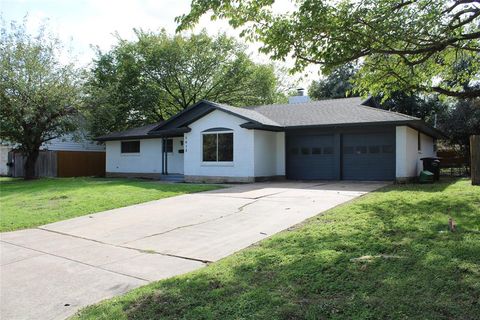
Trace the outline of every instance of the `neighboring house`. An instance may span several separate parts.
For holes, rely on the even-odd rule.
[[[186,109],[164,122],[98,137],[97,140],[106,142],[106,176],[162,178],[168,174],[183,175],[186,182],[248,182],[278,178],[305,180],[406,180],[417,176],[422,168],[420,158],[435,155],[435,139],[442,137],[441,133],[418,118],[365,106],[369,101],[363,101],[359,98],[352,98],[306,102],[304,98],[292,100],[296,103],[237,108],[208,101],[202,101]]]
[[[60,151],[71,151],[94,152],[105,152],[105,145],[96,142],[88,139],[84,137],[84,134],[67,134],[60,137],[49,141],[45,143],[41,146],[41,150]]]
[[[36,165],[36,172],[39,177],[65,177],[98,175],[100,176],[104,175],[105,163],[105,145],[88,139],[81,133],[68,134],[44,143],[40,148],[40,153]],[[2,175],[9,175],[15,177],[23,176],[24,163],[25,159],[22,153],[16,150],[14,145],[3,144],[1,151],[1,162],[0,169],[7,169],[1,172]]]

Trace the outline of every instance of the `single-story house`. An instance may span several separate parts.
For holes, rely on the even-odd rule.
[[[306,180],[406,180],[417,176],[422,169],[420,158],[436,155],[436,139],[442,137],[442,133],[415,117],[370,107],[371,99],[351,98],[317,101],[310,102],[299,96],[295,103],[241,107],[235,107],[204,100],[180,112],[166,121],[121,132],[116,132],[96,138],[106,143],[106,175],[112,177],[145,177],[161,179],[171,174],[182,177],[186,182],[249,182],[280,178]]]

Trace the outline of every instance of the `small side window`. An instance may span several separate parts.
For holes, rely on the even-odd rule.
[[[319,147],[313,147],[312,150],[312,154],[321,154],[321,150],[323,150]]]
[[[140,151],[140,141],[122,141],[121,144],[121,152],[122,154],[129,153],[139,153]]]

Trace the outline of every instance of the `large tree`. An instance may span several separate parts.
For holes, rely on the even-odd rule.
[[[296,60],[296,69],[300,70],[310,63],[321,64],[323,72],[327,74],[337,67],[352,61],[360,61],[362,66],[355,80],[356,88],[362,93],[388,97],[391,92],[401,91],[410,92],[432,92],[460,98],[480,97],[480,89],[473,85],[479,80],[480,48],[480,0],[343,0],[338,1],[316,0],[297,0],[295,10],[277,15],[272,8],[275,0],[222,0],[214,1],[192,0],[190,13],[177,18],[180,30],[193,26],[203,14],[211,13],[213,19],[226,18],[233,27],[242,28],[242,34],[249,38],[263,43],[262,51],[269,53],[276,59],[284,59],[290,56]],[[461,67],[467,61],[468,68]]]
[[[457,101],[443,112],[439,113],[438,120],[438,126],[446,135],[448,137],[447,142],[469,161],[470,159],[470,144],[469,139],[471,135],[480,135],[480,99],[470,99]]]
[[[448,109],[448,104],[443,102],[439,99],[438,94],[431,94],[427,95],[423,94],[410,93],[402,91],[390,92],[388,97],[381,96],[377,96],[370,100],[371,106],[383,109],[401,113],[420,118],[434,126],[437,115],[444,112]],[[344,98],[350,96],[355,96],[353,83],[358,69],[349,63],[336,69],[328,76],[322,79],[313,82],[309,88],[309,96],[318,100],[327,99]]]
[[[99,52],[94,62],[86,88],[86,107],[91,121],[93,134],[101,134],[115,130],[119,130],[147,123],[165,120],[175,113],[192,105],[203,99],[207,99],[237,106],[270,103],[275,102],[281,95],[277,90],[277,81],[273,66],[254,63],[245,52],[245,47],[232,38],[222,34],[211,38],[204,32],[187,36],[178,35],[170,36],[164,31],[157,33],[136,31],[137,40],[132,41],[120,40],[112,50],[106,53]]]
[[[397,92],[392,92],[388,99],[382,99],[382,97],[378,97],[374,99],[377,103],[376,107],[391,111],[409,115],[420,118],[426,122],[433,126],[437,126],[437,117],[447,111],[450,105],[439,99],[438,95],[435,94],[429,95],[409,94],[401,91]]]
[[[353,82],[353,78],[357,70],[354,65],[350,64],[345,64],[332,71],[328,76],[322,79],[318,80],[312,82],[308,90],[309,96],[312,98],[317,100],[328,99],[344,98],[350,96],[356,96],[352,83]]]
[[[13,144],[26,156],[24,176],[27,180],[35,177],[35,164],[39,154],[39,149],[43,143],[75,130],[79,103],[79,74],[73,65],[59,63],[59,56],[62,51],[62,47],[58,39],[48,34],[45,27],[40,28],[38,35],[34,36],[26,33],[25,21],[21,24],[12,22],[9,27],[2,25],[0,36],[0,139]]]

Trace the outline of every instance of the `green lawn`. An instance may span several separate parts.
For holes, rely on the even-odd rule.
[[[173,196],[188,193],[215,189],[219,187],[210,185],[172,184],[163,184],[155,181],[124,179],[78,178],[43,179],[27,181],[9,178],[0,178],[0,232],[8,231],[38,226],[44,224],[67,219],[87,214]]]
[[[430,185],[398,185],[385,188],[311,219],[294,230],[283,232],[196,272],[147,285],[122,296],[86,308],[77,315],[77,319],[407,319],[479,319],[480,308],[480,187],[472,187],[466,179]],[[446,230],[449,215],[457,221],[458,231],[454,234]]]

